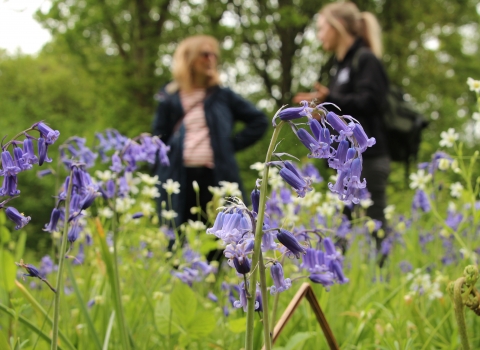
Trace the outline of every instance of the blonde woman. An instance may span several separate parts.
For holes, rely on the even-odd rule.
[[[320,10],[317,20],[317,36],[324,50],[333,53],[332,63],[326,72],[328,77],[328,87],[316,82],[314,92],[304,93],[298,93],[294,98],[294,102],[299,102],[303,100],[316,100],[316,102],[330,102],[336,104],[341,110],[341,114],[354,116],[360,123],[369,137],[375,137],[377,143],[363,154],[363,168],[362,175],[367,181],[367,188],[370,193],[373,204],[367,211],[368,216],[382,222],[382,227],[386,230],[386,221],[383,211],[386,206],[386,188],[387,180],[390,170],[390,160],[388,154],[387,143],[382,115],[386,102],[386,94],[389,85],[387,76],[380,60],[382,55],[381,34],[379,25],[374,15],[367,12],[360,12],[355,4],[351,2],[335,2],[325,6]],[[377,239],[378,245],[382,239]]]
[[[165,143],[171,147],[169,154],[170,167],[158,167],[158,174],[162,184],[171,179],[180,183],[180,193],[172,195],[172,208],[177,214],[175,220],[176,226],[190,219],[196,220],[197,215],[191,215],[190,208],[197,205],[195,192],[192,186],[193,180],[198,183],[200,191],[200,203],[203,209],[212,196],[207,186],[218,186],[219,181],[235,182],[241,184],[238,166],[234,157],[234,153],[251,145],[260,139],[266,130],[268,123],[265,115],[253,105],[231,90],[220,86],[218,67],[219,59],[219,43],[215,38],[205,35],[196,35],[183,40],[178,46],[174,54],[172,73],[173,79],[157,96],[159,102],[153,124],[153,133],[160,136]],[[168,197],[161,185],[158,207],[160,213],[161,201],[167,202]],[[241,130],[234,132],[235,122],[241,122],[245,125]]]

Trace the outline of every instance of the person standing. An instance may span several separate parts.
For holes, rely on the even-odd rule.
[[[327,86],[315,82],[314,92],[299,93],[293,98],[294,102],[299,102],[303,100],[314,100],[318,103],[323,102],[330,102],[339,107],[342,115],[351,115],[360,122],[369,137],[375,137],[377,143],[363,154],[363,164],[362,177],[366,178],[368,191],[374,204],[367,209],[367,215],[372,218],[381,222],[385,231],[387,226],[384,211],[386,204],[386,189],[388,176],[390,172],[390,162],[387,145],[385,126],[383,120],[383,112],[387,102],[386,98],[389,85],[388,77],[380,60],[382,55],[381,32],[377,19],[373,14],[366,12],[361,12],[353,2],[335,2],[325,6],[320,10],[317,20],[317,36],[324,50],[332,52],[333,56],[326,74],[329,81]],[[375,234],[378,248],[382,239]]]
[[[169,158],[171,167],[157,167],[157,174],[162,184],[169,178],[180,183],[180,193],[172,195],[171,207],[166,208],[176,211],[175,226],[177,227],[189,219],[196,220],[197,216],[190,213],[190,209],[197,206],[196,193],[192,185],[195,180],[199,187],[200,205],[204,211],[212,196],[208,189],[209,186],[217,186],[221,180],[238,183],[244,199],[248,198],[243,191],[238,166],[234,156],[235,152],[242,150],[258,141],[265,133],[268,123],[266,116],[252,104],[228,88],[220,86],[218,67],[219,59],[219,43],[214,37],[203,35],[197,35],[186,38],[179,44],[174,54],[172,71],[173,81],[165,86],[157,95],[158,104],[153,123],[153,134],[158,135],[170,147]],[[157,205],[160,214],[162,201],[167,202],[168,195],[160,184],[160,195]],[[235,122],[241,122],[245,125],[240,131],[234,132]]]

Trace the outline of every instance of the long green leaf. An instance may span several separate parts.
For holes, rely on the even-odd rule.
[[[92,346],[96,346],[97,350],[101,350],[102,348],[101,342],[99,337],[95,329],[93,322],[87,309],[86,304],[83,299],[79,289],[74,275],[70,264],[67,264],[67,272],[69,276],[71,283],[75,293],[78,300],[78,304],[87,324],[89,331],[93,338],[93,342]]]
[[[15,283],[18,288],[24,296],[31,304],[35,310],[42,314],[50,325],[54,325],[52,320],[46,311],[38,302],[28,291],[20,282],[16,281],[15,282]],[[59,331],[59,335],[60,339],[64,342],[67,347],[74,350],[75,348],[68,338],[65,335],[62,331]]]
[[[14,319],[18,319],[18,321],[26,326],[48,343],[51,343],[51,338],[45,333],[32,323],[28,320],[22,316],[17,316],[15,312],[15,311],[0,303],[0,311],[2,311]],[[58,349],[64,349],[59,345],[58,345]],[[74,346],[71,349],[75,350]]]
[[[114,322],[115,316],[115,311],[112,311],[111,317],[110,317],[107,329],[106,336],[105,334],[103,349],[101,350],[108,350],[108,348],[110,337]]]

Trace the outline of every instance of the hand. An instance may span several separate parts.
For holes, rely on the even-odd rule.
[[[295,103],[299,103],[304,100],[309,101],[307,102],[313,101],[316,103],[320,103],[324,102],[326,98],[329,94],[329,89],[321,84],[317,82],[314,84],[314,88],[316,91],[311,92],[307,92],[297,93],[293,98],[293,102]]]

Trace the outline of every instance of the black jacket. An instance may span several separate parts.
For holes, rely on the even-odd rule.
[[[341,110],[341,115],[350,115],[359,121],[363,127],[368,137],[375,137],[376,141],[375,145],[367,150],[363,155],[368,158],[388,155],[383,114],[386,103],[386,98],[389,85],[388,78],[384,68],[382,64],[374,54],[369,50],[365,50],[358,56],[358,66],[353,67],[353,63],[355,54],[359,48],[366,45],[361,39],[357,39],[350,48],[342,61],[333,59],[333,64],[329,69],[329,81],[328,85],[330,93],[326,100],[337,105]]]
[[[204,102],[204,109],[206,122],[210,132],[211,145],[214,155],[214,182],[225,181],[238,183],[243,194],[243,198],[247,199],[242,187],[238,166],[234,156],[235,152],[250,146],[261,138],[266,130],[268,123],[266,116],[252,104],[228,88],[224,88],[216,86],[208,90]],[[153,135],[159,135],[164,142],[171,147],[169,154],[170,167],[157,166],[156,173],[163,184],[168,178],[180,183],[180,190],[186,189],[186,174],[183,162],[183,145],[185,130],[183,124],[174,132],[177,122],[183,118],[184,112],[178,91],[169,95],[164,89],[157,95],[159,102],[156,112],[153,125]],[[172,195],[172,209],[177,212],[176,225],[181,224],[186,220],[183,218],[185,199],[181,194]],[[246,124],[243,129],[233,135],[234,125],[237,120]],[[158,202],[167,201],[167,195],[161,185],[159,189],[161,194]]]

